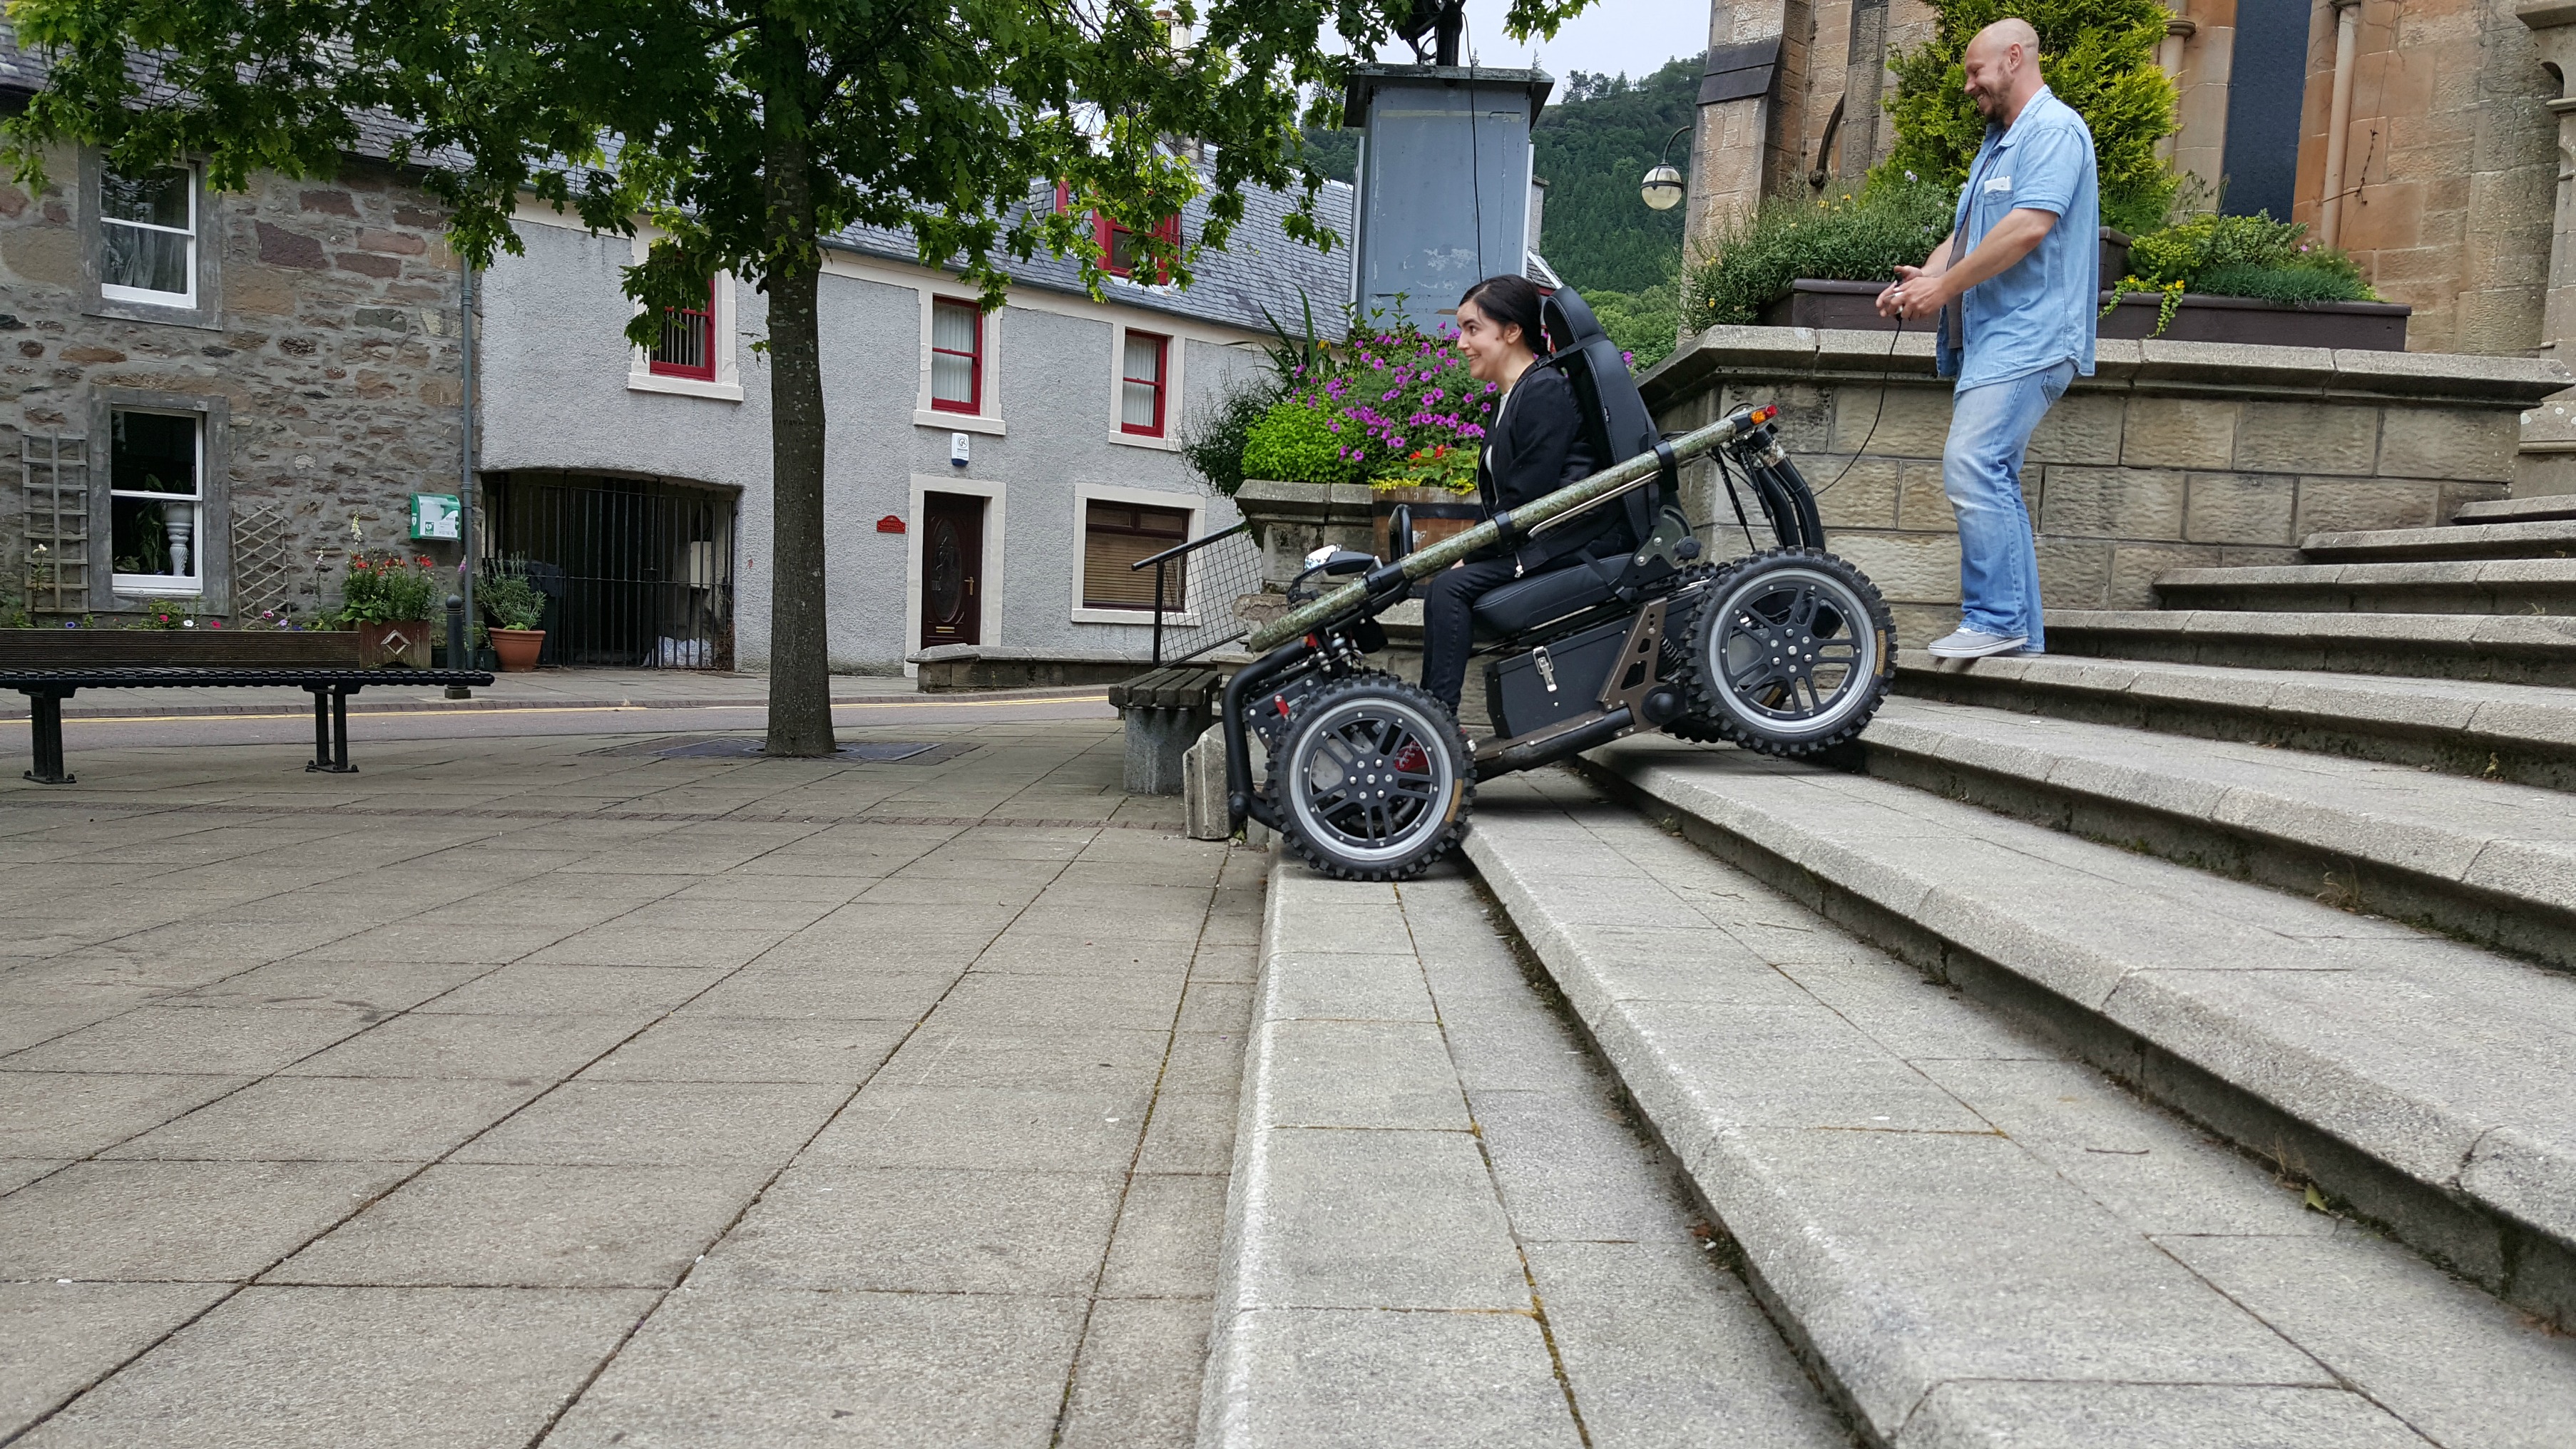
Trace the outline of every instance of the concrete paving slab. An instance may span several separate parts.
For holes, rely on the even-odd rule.
[[[555,965],[521,962],[496,969],[422,1004],[418,1009],[425,1014],[529,1015],[576,1012],[668,1012],[724,977],[722,968]]]
[[[1205,1298],[1103,1299],[1092,1305],[1055,1449],[1185,1449],[1195,1441],[1210,1310]]]
[[[2005,1443],[2037,1449],[2080,1449],[2112,1443],[2146,1449],[2421,1449],[2422,1439],[2360,1395],[2340,1388],[2096,1383],[2004,1383],[1946,1383],[1932,1392],[1895,1441],[1896,1449],[1961,1449]]]
[[[1219,1269],[1219,1242],[1203,1232],[1206,1222],[1223,1219],[1227,1180],[1217,1175],[1139,1173],[1130,1178],[1099,1290],[1106,1298],[1155,1297],[1200,1301],[1198,1329],[1202,1338],[1208,1321],[1205,1303],[1192,1297],[1214,1281]]]
[[[1258,1449],[1372,1449],[1376,1446],[1416,1446],[1420,1449],[1571,1449],[1582,1442],[1535,1320],[1519,1314],[1272,1309],[1247,1313],[1224,1358],[1212,1363],[1198,1442]]]
[[[1229,1208],[1240,1223],[1239,1308],[1460,1309],[1483,1312],[1527,1312],[1531,1303],[1521,1263],[1481,1155],[1467,1132],[1390,1131],[1272,1128],[1261,1133],[1257,1182],[1242,1209]]]
[[[264,965],[168,998],[169,1005],[325,1009],[361,1008],[388,1015],[413,1008],[494,969],[489,963],[393,963],[336,961],[305,955]]]
[[[1231,1170],[1240,1099],[1234,1094],[1166,1091],[1158,1097],[1135,1165],[1138,1173],[1178,1173],[1223,1174]]]
[[[971,1087],[919,1087],[880,1085],[859,1095],[815,1139],[798,1160],[816,1165],[1101,1174],[1122,1170],[1135,1154],[1149,1108],[1160,1113],[1171,1100],[1144,1087],[1088,1091]]]
[[[1540,1297],[1548,1306],[1552,1338],[1591,1442],[1598,1447],[1687,1449],[1844,1449],[1852,1438],[1765,1319],[1743,1283],[1712,1262],[1703,1242],[1552,1242],[1531,1245],[1530,1264]]]
[[[1271,1063],[1256,1122],[1262,1127],[1373,1128],[1466,1132],[1469,1118],[1438,1026],[1422,1022],[1271,1020],[1259,1027],[1265,1059]]]
[[[658,1022],[581,1072],[584,1080],[727,1081],[831,1083],[855,1087],[873,1075],[909,1028],[909,1022],[825,1019],[736,1017],[676,1014]]]
[[[1478,1090],[1471,1097],[1476,1124],[1514,1234],[1525,1244],[1565,1241],[1663,1242],[1699,1246],[1688,1228],[1694,1211],[1675,1190],[1679,1166],[1656,1148],[1640,1144],[1638,1127],[1628,1122],[1607,1093],[1595,1088],[1570,1091]]]
[[[252,1288],[241,1293],[20,1440],[23,1445],[68,1449],[179,1441],[208,1449],[279,1449],[347,1445],[420,1446],[524,1442],[539,1432],[651,1300],[639,1293],[389,1288]]]
[[[633,1012],[614,1015],[578,1014],[490,1016],[410,1014],[388,1019],[335,1046],[284,1068],[283,1074],[345,1077],[368,1076],[549,1081],[574,1073],[656,1020],[652,1013]]]
[[[81,1161],[0,1198],[0,1279],[244,1280],[349,1215],[410,1173],[403,1165],[349,1162],[111,1162]]]
[[[707,1292],[747,1289],[866,1290],[935,1293],[1086,1294],[1096,1282],[1123,1186],[1120,1174],[817,1166],[795,1166],[776,1181],[692,1276],[692,1286]]]
[[[1036,1028],[950,1028],[933,1016],[906,1041],[881,1071],[888,1086],[982,1087],[1082,1091],[1117,1090],[1153,1082],[1170,1047],[1169,1031],[1135,1028],[1069,1028],[1060,1032]]]
[[[241,1076],[121,1073],[0,1072],[0,1156],[84,1157],[159,1126],[255,1079]]]
[[[836,1112],[851,1093],[840,1084],[582,1081],[567,1082],[451,1154],[454,1161],[666,1165],[784,1163]]]
[[[853,962],[813,965],[764,962],[724,978],[681,1006],[674,1015],[681,1020],[696,1017],[773,1019],[802,1018],[848,1021],[919,1021],[956,982],[956,971],[928,969],[932,964],[909,958],[891,963]]]
[[[2289,1240],[2256,1236],[2166,1236],[2158,1240],[2171,1253],[2302,1346],[2416,1431],[2440,1445],[2540,1448],[2576,1442],[2576,1339],[2534,1332],[2532,1322],[2470,1285],[2429,1275],[2421,1261],[2399,1246],[2347,1224],[2338,1232]]]
[[[0,1378],[0,1435],[13,1435],[233,1291],[223,1283],[119,1283],[46,1281],[0,1284],[0,1353],[11,1370]]]
[[[0,1071],[262,1074],[279,1070],[361,1032],[381,1017],[375,1011],[342,1007],[307,1010],[281,1010],[204,1007],[144,1006],[84,1029],[0,1058]]]
[[[757,1169],[712,1173],[702,1168],[441,1163],[431,1167],[270,1271],[262,1281],[272,1284],[304,1284],[667,1289],[751,1201],[766,1174]]]
[[[546,1442],[572,1449],[908,1449],[927,1443],[1044,1447],[1052,1437],[1084,1316],[1080,1299],[957,1294],[682,1291],[650,1319],[559,1423]]]
[[[100,1154],[109,1159],[426,1162],[441,1156],[533,1099],[540,1089],[524,1081],[442,1081],[396,1078],[273,1077],[255,1083]]]

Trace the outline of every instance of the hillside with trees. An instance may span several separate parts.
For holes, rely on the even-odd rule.
[[[1590,301],[1615,339],[1635,354],[1640,369],[1670,352],[1678,319],[1678,288],[1683,218],[1680,208],[1660,213],[1643,205],[1638,183],[1663,151],[1665,140],[1693,119],[1701,57],[1679,57],[1643,78],[1571,72],[1534,129],[1535,174],[1550,183],[1540,249],[1556,272]],[[1357,131],[1308,131],[1309,153],[1336,179],[1353,179],[1358,147]],[[1673,163],[1688,170],[1688,137],[1674,146]]]

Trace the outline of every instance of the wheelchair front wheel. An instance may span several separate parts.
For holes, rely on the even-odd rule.
[[[1284,838],[1296,852],[1324,873],[1344,879],[1397,880],[1417,874],[1457,841],[1466,821],[1475,785],[1467,740],[1449,711],[1423,689],[1389,675],[1370,673],[1325,684],[1296,706],[1273,757],[1268,786]]]
[[[1701,592],[1693,623],[1688,671],[1690,685],[1684,737],[1705,738],[1702,729],[1754,750],[1777,755],[1809,755],[1856,737],[1884,700],[1894,673],[1893,617],[1878,589],[1854,565],[1818,549],[1786,548],[1760,553],[1727,568]]]

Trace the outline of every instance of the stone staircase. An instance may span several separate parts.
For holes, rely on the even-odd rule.
[[[2576,811],[2576,499],[2474,503],[2443,528],[2311,536],[2297,565],[2180,571],[2159,581],[2163,611],[2052,613],[2050,656],[1951,665],[1908,655],[1893,699],[1841,770],[1644,737],[1482,791],[1466,855],[1579,1033],[1671,1163],[1819,1399],[1865,1445],[2569,1446],[2576,1436]],[[1446,1371],[1379,1361],[1360,1397]],[[1242,1413],[1203,1444],[1269,1442]],[[1592,1431],[1593,1449],[1646,1440]]]

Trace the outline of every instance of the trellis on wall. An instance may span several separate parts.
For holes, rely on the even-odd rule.
[[[294,598],[298,560],[289,537],[287,509],[277,504],[236,500],[233,510],[232,543],[234,608],[237,618],[254,619],[264,613],[287,614]]]
[[[21,435],[22,499],[24,511],[22,577],[28,611],[41,614],[78,614],[89,610],[89,533],[91,516],[85,439],[27,433]]]

